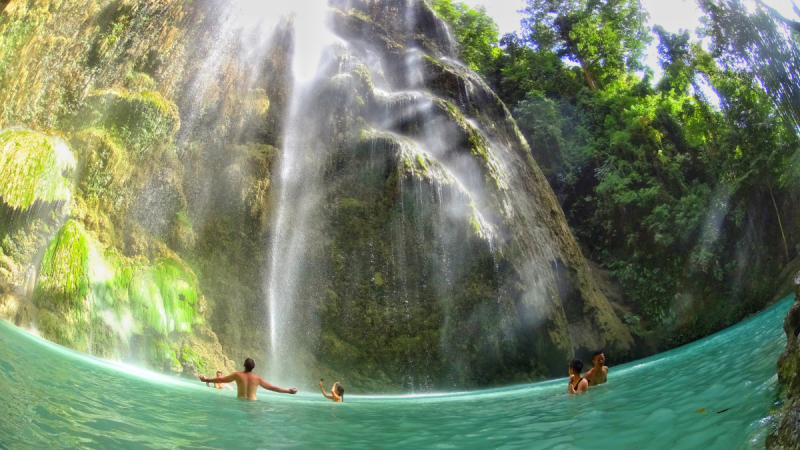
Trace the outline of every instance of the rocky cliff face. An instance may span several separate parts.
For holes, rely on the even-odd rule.
[[[326,49],[316,78],[299,92],[292,77],[293,22],[281,20],[273,27],[240,28],[226,13],[235,2],[163,0],[137,1],[84,0],[77,2],[10,2],[0,19],[0,174],[14,180],[0,191],[0,315],[59,344],[105,357],[122,359],[189,376],[234,368],[230,358],[261,357],[271,345],[267,281],[287,265],[269,265],[281,233],[279,208],[287,208],[289,218],[299,218],[292,204],[315,198],[302,221],[306,225],[298,269],[281,338],[297,354],[298,370],[339,376],[364,390],[417,389],[498,384],[561,374],[568,359],[601,347],[617,357],[631,350],[632,338],[601,293],[566,224],[563,213],[505,106],[477,75],[457,62],[446,28],[423,0],[331,1],[328,23],[341,42]],[[288,178],[277,188],[273,174],[289,155],[306,178],[296,186]]]
[[[779,382],[782,386],[785,397],[785,402],[779,414],[776,429],[767,439],[767,449],[800,449],[800,272],[795,276],[795,303],[788,312],[784,323],[784,331],[787,337],[786,349],[780,357],[777,365]]]
[[[215,31],[226,27],[226,16],[214,14],[225,2],[137,1],[12,2],[0,17],[0,130],[4,179],[12,180],[2,194],[1,248],[4,258],[2,316],[61,345],[104,357],[120,359],[187,376],[235,368],[228,355],[240,358],[242,353],[223,351],[218,335],[226,346],[247,342],[243,353],[259,345],[259,333],[243,338],[240,331],[259,327],[257,282],[239,282],[258,270],[258,249],[269,217],[270,170],[278,152],[272,145],[277,140],[258,135],[263,123],[275,131],[281,112],[271,113],[269,91],[279,104],[285,96],[285,70],[280,60],[289,32],[282,26],[263,48],[259,74],[238,58],[241,42],[236,30]],[[230,331],[225,324],[235,321],[242,326]],[[227,47],[213,51],[219,43]]]
[[[604,346],[617,355],[630,349],[632,339],[600,292],[568,228],[554,196],[505,106],[477,75],[454,60],[446,29],[425,2],[390,1],[368,2],[333,2],[332,28],[347,44],[331,52],[323,66],[329,69],[314,86],[302,129],[317,131],[302,147],[314,149],[326,205],[309,221],[317,225],[296,298],[303,299],[293,322],[307,324],[298,340],[313,336],[306,343],[323,369],[350,376],[360,386],[372,380],[391,380],[409,387],[483,385],[560,374],[574,351],[585,353]]]

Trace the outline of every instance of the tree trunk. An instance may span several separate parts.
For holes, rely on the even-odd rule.
[[[789,28],[798,33],[800,33],[800,23],[786,18],[775,9],[767,5],[761,0],[755,0],[757,4],[763,7],[768,10],[775,19],[780,21],[787,25]],[[796,5],[793,4],[796,13],[800,14]]]
[[[773,194],[772,186],[769,186],[769,191],[773,204],[776,214],[784,245],[786,261],[788,263],[790,260],[787,241],[782,223],[781,217],[775,198]]]
[[[565,16],[562,16],[555,19],[554,24],[557,31],[566,44],[566,48],[568,49],[568,54],[570,54],[576,58],[580,64],[587,84],[590,90],[593,91],[597,91],[597,84],[586,61],[581,57],[578,45],[574,42],[570,36],[570,32],[573,24],[571,19]]]
[[[587,64],[581,59],[580,64],[586,80],[588,86],[591,91],[597,91],[597,84],[593,77],[589,68]]]

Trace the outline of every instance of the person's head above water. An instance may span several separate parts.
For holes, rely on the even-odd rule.
[[[221,371],[217,371],[216,373],[217,377],[219,377],[223,374],[222,373]]]
[[[342,386],[337,384],[336,388],[337,394],[340,398],[343,398],[344,392],[345,391],[343,387]]]
[[[249,358],[247,358],[244,363],[245,372],[252,372],[255,366],[255,363],[253,359]]]
[[[596,366],[601,366],[605,364],[605,358],[603,350],[599,350],[599,351],[594,352],[592,356],[592,363]]]
[[[577,359],[573,359],[570,364],[569,366],[570,374],[578,375],[578,377],[581,373],[583,368],[583,364],[581,360]]]

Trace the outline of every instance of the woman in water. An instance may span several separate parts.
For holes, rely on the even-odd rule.
[[[573,359],[568,369],[570,376],[568,390],[569,394],[576,394],[588,391],[589,383],[581,374],[583,367],[583,363],[578,359]]]
[[[322,392],[325,397],[334,401],[335,402],[343,402],[344,388],[337,382],[332,386],[331,391],[331,395],[328,395],[322,386],[322,379],[319,383],[319,387],[321,388]]]

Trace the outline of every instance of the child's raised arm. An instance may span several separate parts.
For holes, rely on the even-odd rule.
[[[331,395],[328,395],[324,389],[322,385],[322,381],[320,381],[319,386],[324,396],[329,399],[333,399],[335,398]]]

